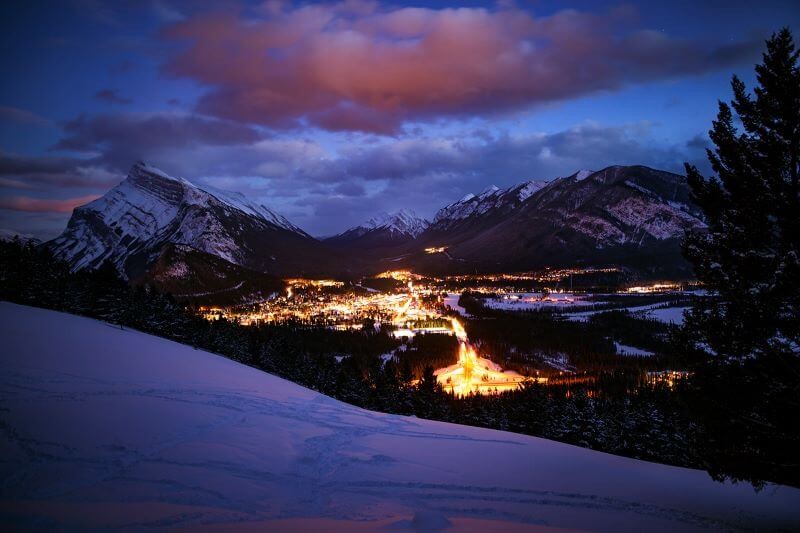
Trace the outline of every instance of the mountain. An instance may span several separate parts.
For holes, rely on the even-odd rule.
[[[56,255],[68,261],[74,270],[96,268],[106,261],[111,261],[125,278],[132,279],[142,276],[161,255],[168,244],[183,245],[251,270],[273,274],[301,274],[330,263],[331,257],[326,247],[281,216],[264,206],[248,200],[242,194],[199,187],[184,179],[174,178],[155,168],[140,162],[133,166],[125,180],[97,200],[75,209],[65,231],[49,244]]]
[[[21,241],[19,243],[33,245],[35,246],[41,244],[41,240],[29,234],[25,234],[17,232],[13,230],[5,229],[0,229],[0,241],[5,241],[9,242],[15,240]]]
[[[431,224],[400,257],[406,266],[428,271],[473,271],[526,270],[550,266],[592,265],[615,264],[652,276],[690,274],[689,268],[680,253],[680,240],[687,230],[704,228],[701,212],[691,204],[686,177],[641,166],[613,166],[597,172],[582,170],[570,176],[546,182],[528,182],[506,189],[491,188],[476,196],[470,195],[440,210]],[[444,249],[442,254],[425,253],[425,249]]]
[[[198,305],[231,305],[246,302],[267,299],[271,294],[285,290],[285,285],[280,278],[246,268],[188,246],[179,244],[165,244],[158,257],[144,275],[132,281],[136,284],[145,284],[154,286],[163,292],[169,293],[178,300]]]
[[[353,228],[333,237],[327,238],[325,242],[341,247],[360,248],[368,248],[390,246],[404,243],[413,240],[423,232],[429,225],[428,221],[418,216],[412,210],[402,209],[392,213],[382,213],[372,218],[363,224]]]
[[[396,530],[405,531],[566,531],[673,531],[736,530],[797,531],[800,526],[800,489],[772,484],[757,492],[747,484],[717,483],[706,472],[625,458],[531,436],[369,411],[349,405],[243,364],[169,340],[74,315],[0,302],[0,336],[5,347],[0,362],[2,401],[0,527],[7,531],[51,530],[82,531],[87,530],[214,529],[222,531]]]
[[[548,184],[548,181],[530,181],[505,189],[500,189],[495,186],[490,186],[478,195],[469,194],[460,200],[439,210],[430,226],[431,232],[447,231],[456,227],[463,223],[469,224],[478,219],[495,217],[502,213],[509,213],[517,208],[529,198]]]
[[[187,270],[171,268],[170,262],[190,258],[187,277],[199,280],[196,287],[180,287],[187,295],[229,290],[247,280],[246,289],[258,292],[268,289],[252,282],[254,273],[276,276],[324,275],[347,275],[406,267],[432,273],[511,271],[530,270],[544,267],[617,265],[648,277],[691,276],[691,272],[680,252],[680,241],[686,231],[705,228],[700,211],[691,204],[688,185],[682,176],[641,166],[613,166],[597,172],[582,170],[569,176],[548,181],[529,181],[504,189],[490,187],[477,195],[470,194],[440,210],[430,223],[408,209],[381,215],[321,243],[275,212],[236,193],[198,186],[141,163],[135,164],[126,179],[102,197],[75,210],[64,233],[47,244],[74,269],[94,268],[110,260],[122,275],[133,281],[161,282],[178,290],[178,280],[162,281],[166,273]],[[213,264],[218,269],[216,282],[209,275]],[[240,268],[222,267],[219,260]]]

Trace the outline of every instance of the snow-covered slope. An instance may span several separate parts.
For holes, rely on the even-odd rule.
[[[9,241],[18,240],[24,244],[28,244],[37,245],[41,243],[41,240],[33,236],[34,235],[20,233],[16,231],[7,229],[0,229],[0,241]]]
[[[772,485],[757,494],[747,485],[716,484],[703,472],[631,460],[527,436],[376,413],[359,409],[229,360],[165,340],[80,317],[0,302],[0,334],[4,344],[0,362],[0,520],[3,529],[75,530],[121,528],[140,530],[155,528],[281,530],[404,529],[428,531],[454,526],[461,529],[510,531],[548,527],[601,531],[686,531],[705,529],[800,529],[800,490]]]
[[[281,271],[281,263],[293,264],[294,260],[316,244],[315,240],[284,218],[262,205],[250,201],[240,194],[195,186],[186,180],[172,177],[157,169],[140,162],[133,166],[126,179],[99,199],[75,209],[65,231],[49,244],[56,254],[69,262],[74,269],[96,268],[105,261],[111,261],[124,276],[133,277],[140,275],[157,257],[165,244],[187,245],[235,264],[259,270]]]
[[[438,211],[435,216],[432,225],[438,230],[447,229],[466,219],[479,217],[499,211],[512,209],[518,206],[548,184],[546,181],[533,180],[505,189],[500,189],[494,185],[487,188],[478,195],[468,194],[458,201],[448,205]]]
[[[376,247],[393,245],[413,240],[428,227],[429,223],[426,219],[418,216],[412,209],[402,209],[391,213],[381,213],[362,224],[330,238],[325,241],[335,245],[363,247]]]
[[[361,227],[368,230],[384,229],[394,232],[415,237],[421,233],[428,225],[428,221],[416,215],[415,211],[408,209],[403,209],[390,213],[382,213],[370,219]]]

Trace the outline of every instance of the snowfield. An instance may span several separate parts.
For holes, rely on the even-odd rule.
[[[621,355],[636,356],[650,356],[654,355],[653,352],[632,346],[622,344],[616,341],[614,341],[616,352]]]
[[[800,490],[772,485],[757,493],[747,485],[716,484],[703,472],[631,460],[527,436],[376,413],[356,408],[227,359],[159,338],[85,318],[0,302],[0,329],[3,347],[0,359],[0,526],[4,529],[170,528],[189,529],[400,529],[429,531],[443,528],[523,530],[551,527],[614,531],[651,531],[800,528]]]

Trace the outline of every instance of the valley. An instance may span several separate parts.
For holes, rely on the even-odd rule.
[[[420,379],[425,366],[432,365],[439,383],[445,391],[458,396],[472,393],[493,394],[518,388],[528,382],[554,386],[595,384],[601,374],[610,370],[629,373],[635,380],[653,382],[664,372],[673,377],[687,375],[667,343],[668,333],[683,322],[682,312],[704,293],[695,286],[683,282],[663,281],[646,285],[613,287],[593,285],[600,275],[615,274],[615,269],[569,269],[513,274],[430,277],[408,271],[389,271],[356,281],[292,278],[284,280],[285,288],[260,301],[231,306],[198,306],[195,313],[210,321],[225,320],[252,327],[267,324],[290,324],[297,327],[380,332],[393,339],[394,346],[381,359],[403,365],[407,353],[415,352],[415,337],[422,336],[455,337],[414,357],[414,379]],[[530,339],[526,330],[550,323],[567,337],[585,342],[555,343],[553,338]],[[498,325],[511,318],[519,325],[515,335],[498,344],[495,333]],[[611,317],[625,326],[616,324],[603,329],[602,323]],[[601,392],[598,386],[591,393]]]
[[[73,0],[62,2],[8,0],[2,4],[4,82],[0,86],[0,533],[7,531],[701,531],[800,531],[800,79],[799,2],[573,2],[348,0],[322,1]]]

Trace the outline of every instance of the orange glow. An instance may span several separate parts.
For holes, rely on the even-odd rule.
[[[457,319],[451,318],[452,328],[459,341],[459,358],[456,364],[436,371],[437,380],[444,388],[448,392],[458,395],[465,395],[470,393],[487,394],[492,394],[515,389],[526,380],[531,379],[512,371],[503,371],[501,367],[490,360],[479,356],[474,347],[470,344],[465,330]],[[545,381],[545,378],[535,378],[539,381]]]

